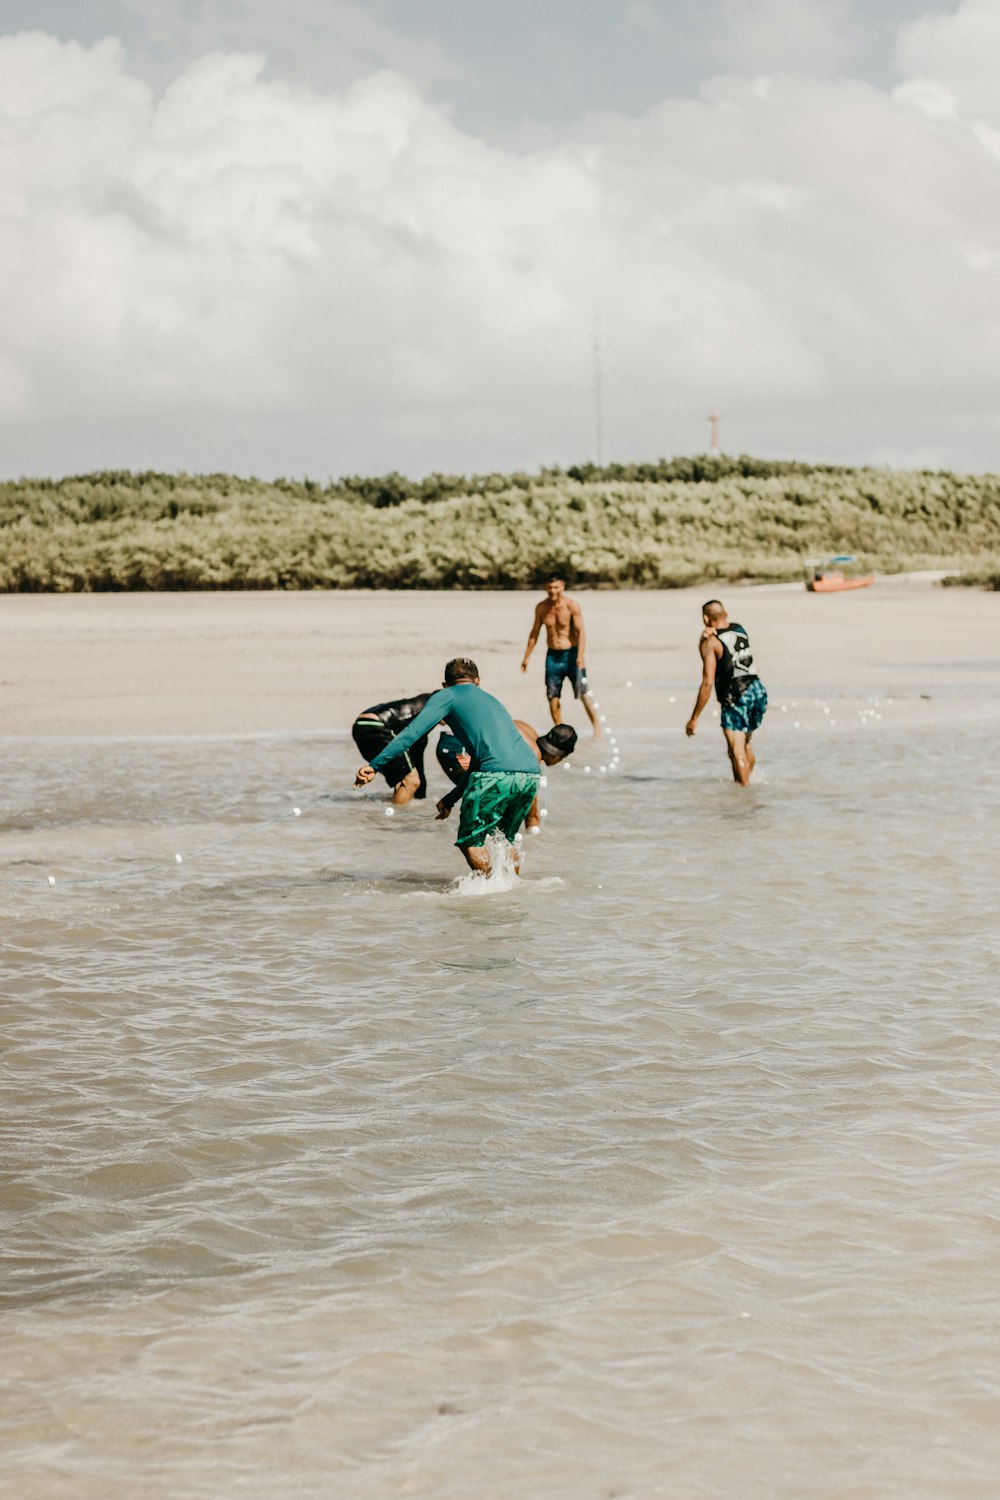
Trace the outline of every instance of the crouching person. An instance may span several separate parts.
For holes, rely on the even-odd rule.
[[[576,731],[570,726],[562,723],[555,725],[541,737],[532,726],[523,721],[514,720],[516,727],[541,764],[547,767],[557,765],[574,751],[577,740]],[[442,735],[437,748],[437,758],[442,767],[455,784],[454,789],[436,803],[438,820],[447,818],[454,806],[464,795],[470,767],[470,756],[457,754],[454,747],[462,748],[457,738],[452,746],[449,737]],[[525,826],[529,832],[538,832],[542,821],[537,794],[525,818]]]

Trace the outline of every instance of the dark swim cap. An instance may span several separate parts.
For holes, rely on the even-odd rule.
[[[566,757],[573,753],[577,742],[577,734],[571,725],[560,723],[552,727],[546,734],[539,736],[537,741],[539,749],[552,755]]]

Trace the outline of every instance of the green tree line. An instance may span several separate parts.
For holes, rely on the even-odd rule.
[[[556,568],[577,586],[680,587],[705,580],[780,580],[801,577],[806,558],[852,552],[862,566],[886,572],[928,568],[958,569],[963,578],[1000,586],[1000,476],[842,468],[743,458],[701,456],[636,464],[542,469],[538,474],[348,477],[326,483],[119,471],[0,484],[0,592],[309,588],[514,588],[535,585]]]

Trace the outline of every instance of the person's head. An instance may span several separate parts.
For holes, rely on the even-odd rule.
[[[470,766],[470,757],[461,741],[449,733],[442,733],[439,738],[435,747],[437,760],[441,768],[455,785],[462,780]]]
[[[717,629],[725,625],[728,621],[728,614],[720,600],[707,601],[702,607],[703,620],[706,626],[711,629]]]
[[[554,602],[565,592],[565,580],[557,574],[554,574],[545,580],[545,589],[550,601]]]
[[[562,723],[555,725],[537,739],[538,749],[546,766],[555,765],[570,755],[575,748],[577,741],[576,731],[569,724]]]
[[[462,683],[479,683],[479,670],[475,662],[467,658],[454,658],[446,664],[444,672],[444,686],[448,687]]]

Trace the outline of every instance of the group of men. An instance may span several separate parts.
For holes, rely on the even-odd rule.
[[[489,875],[491,864],[486,839],[498,834],[512,846],[514,867],[518,866],[516,839],[522,825],[536,832],[540,823],[538,795],[542,767],[554,766],[574,751],[577,732],[562,722],[561,693],[567,679],[586,712],[597,740],[602,734],[586,671],[586,636],[581,606],[565,593],[565,580],[555,575],[546,582],[546,597],[537,605],[521,667],[524,672],[544,625],[547,637],[545,684],[553,726],[541,736],[526,722],[513,719],[501,702],[481,688],[478,666],[470,658],[456,657],[446,664],[441,690],[368,708],[356,719],[351,733],[365,761],[358,771],[354,786],[368,785],[379,772],[393,788],[393,801],[399,805],[427,795],[423,760],[430,733],[439,725],[443,731],[436,748],[437,759],[454,786],[437,804],[437,817],[444,820],[461,801],[457,846],[473,871]],[[767,709],[767,693],[755,670],[747,632],[731,620],[720,600],[711,600],[702,607],[703,628],[699,642],[703,674],[686,733],[694,736],[699,718],[714,691],[720,705],[722,728],[735,781],[747,787],[756,761],[751,741]]]

